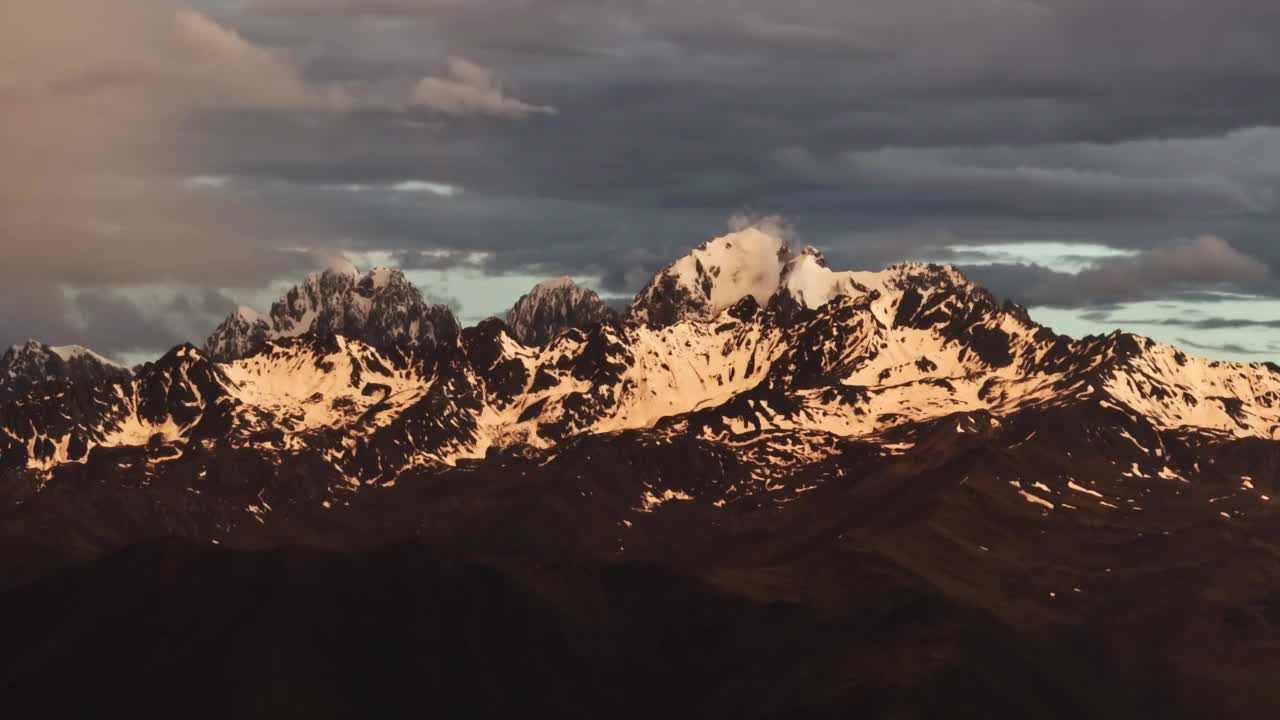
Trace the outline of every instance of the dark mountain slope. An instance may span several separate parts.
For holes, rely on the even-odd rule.
[[[535,571],[531,581],[490,565],[441,556],[420,545],[400,545],[358,555],[295,549],[241,554],[170,541],[140,546],[0,598],[7,643],[0,651],[0,703],[27,716],[69,716],[87,711],[193,717],[257,717],[281,713],[311,717],[510,716],[608,717],[841,717],[856,711],[875,717],[931,717],[959,703],[1006,717],[1133,717],[1106,709],[1124,707],[1123,687],[1002,625],[989,616],[957,604],[888,565],[868,561],[849,579],[879,591],[838,614],[793,602],[760,602],[744,591],[641,565],[613,565],[591,572],[566,568]],[[560,597],[545,597],[537,585],[553,585]]]

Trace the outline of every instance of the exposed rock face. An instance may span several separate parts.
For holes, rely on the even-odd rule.
[[[442,344],[456,343],[460,333],[460,326],[449,307],[426,302],[417,288],[399,270],[377,269],[362,275],[348,264],[313,274],[274,303],[267,318],[263,318],[248,308],[239,308],[220,325],[205,343],[205,350],[215,361],[230,361],[257,351],[271,341],[310,333],[322,337],[346,336],[380,348],[396,346],[430,352]]]
[[[540,283],[518,300],[505,317],[513,338],[528,346],[544,346],[565,330],[587,328],[617,316],[602,300],[595,291],[577,286],[568,276]]]
[[[226,362],[245,356],[265,346],[273,334],[272,324],[251,308],[241,305],[221,324],[215,330],[205,342],[205,350],[214,360]]]

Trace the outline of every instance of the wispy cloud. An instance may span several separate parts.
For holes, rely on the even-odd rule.
[[[427,193],[444,197],[452,197],[462,192],[462,188],[449,184],[415,179],[398,182],[390,186],[390,190],[401,193]]]
[[[485,115],[522,119],[534,114],[554,115],[558,112],[554,107],[531,104],[508,95],[492,70],[461,57],[448,57],[445,75],[426,77],[419,81],[411,91],[411,104],[450,116]]]

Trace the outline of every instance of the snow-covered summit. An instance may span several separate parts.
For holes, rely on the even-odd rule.
[[[809,246],[795,252],[779,232],[766,225],[742,229],[703,244],[661,270],[636,296],[628,315],[643,326],[665,327],[687,319],[710,320],[749,296],[762,308],[777,295],[787,296],[800,306],[814,311],[840,297],[875,296],[880,314],[910,286],[929,292],[932,285],[940,291],[956,291],[965,296],[980,291],[953,267],[919,263],[903,263],[878,271],[833,271],[819,250]]]
[[[50,346],[35,340],[29,340],[24,343],[12,346],[0,358],[0,387],[19,388],[55,380],[80,381],[110,381],[127,377],[131,374],[128,369],[98,353],[79,345]]]
[[[361,274],[357,267],[347,259],[340,256],[336,256],[328,259],[324,268],[318,275],[331,274],[359,278]]]
[[[654,327],[664,327],[686,319],[712,319],[748,296],[762,307],[767,305],[776,294],[786,294],[803,308],[817,309],[842,296],[863,296],[877,291],[886,298],[893,289],[938,279],[957,286],[969,284],[954,269],[915,263],[902,264],[877,272],[832,270],[819,250],[808,246],[797,252],[776,232],[767,227],[750,227],[705,243],[660,271],[637,296],[630,310],[630,317],[642,324]]]
[[[255,322],[263,318],[257,310],[245,305],[240,305],[232,312],[232,317],[236,317],[248,322]]]
[[[72,362],[78,359],[87,358],[101,365],[125,369],[124,366],[84,346],[72,344],[73,345],[51,346],[49,348],[66,362]]]
[[[703,244],[659,272],[637,296],[630,310],[631,317],[643,324],[658,327],[666,326],[687,318],[712,318],[749,295],[764,306],[778,289],[782,273],[792,254],[784,239],[760,227],[752,227],[725,235]]]
[[[67,363],[83,359],[100,365],[122,369],[126,369],[123,365],[81,345],[73,344],[57,346],[51,346],[30,338],[24,343],[12,346],[6,354],[6,358],[11,354],[16,357],[30,357],[47,356],[51,353]]]
[[[533,293],[546,292],[563,289],[578,287],[570,276],[565,275],[555,278],[544,280],[535,285],[532,291]]]
[[[835,272],[830,269],[825,259],[817,249],[807,246],[802,252],[791,258],[783,269],[781,281],[781,287],[803,306],[813,309],[823,306],[836,297],[843,295],[864,294],[868,292],[868,288],[856,280],[857,272]]]

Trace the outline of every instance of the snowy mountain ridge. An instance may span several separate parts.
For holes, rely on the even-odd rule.
[[[793,253],[781,239],[753,227],[706,243],[661,271],[638,296],[625,318],[611,317],[595,294],[564,279],[542,283],[513,307],[509,324],[494,320],[460,333],[447,309],[427,305],[398,270],[330,270],[312,275],[274,304],[268,319],[243,308],[230,315],[201,351],[186,346],[96,394],[78,413],[55,413],[50,405],[69,400],[66,394],[24,398],[12,410],[4,461],[36,468],[86,460],[93,447],[188,443],[211,427],[219,428],[214,440],[269,453],[309,452],[341,476],[392,478],[406,467],[455,464],[519,446],[549,452],[573,437],[626,431],[687,432],[723,443],[760,433],[813,433],[885,443],[902,429],[959,414],[1005,418],[1033,408],[1076,406],[1112,408],[1166,431],[1192,431],[1226,437],[1280,438],[1280,374],[1274,366],[1211,362],[1144,339],[1122,334],[1072,341],[1036,324],[1019,307],[1003,306],[952,268],[907,262],[878,272],[835,272],[812,248]]]

